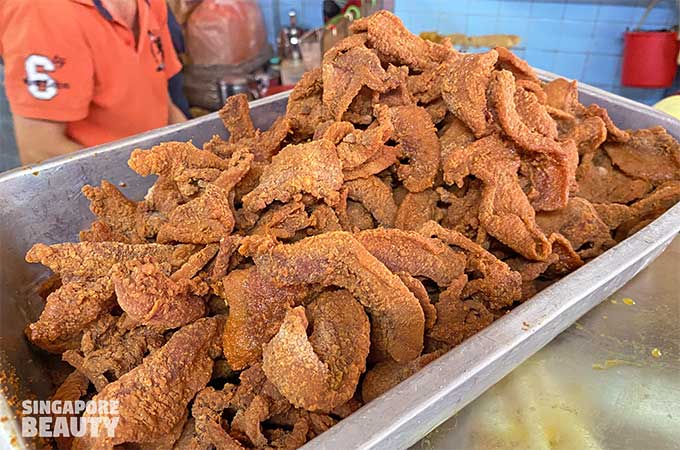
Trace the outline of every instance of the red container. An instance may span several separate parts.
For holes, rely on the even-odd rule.
[[[669,31],[654,32],[650,31],[625,32],[624,39],[623,64],[622,71],[622,82],[623,86],[656,88],[671,87],[678,67],[677,60],[679,45],[677,33]]]

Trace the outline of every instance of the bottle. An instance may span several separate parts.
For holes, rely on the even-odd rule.
[[[281,65],[281,85],[294,85],[301,79],[305,72],[305,68],[299,48],[291,50],[291,56],[282,60]]]
[[[281,81],[282,85],[294,85],[300,80],[305,71],[300,46],[300,39],[304,30],[297,26],[297,16],[295,11],[292,10],[288,12],[289,18],[289,26],[282,28],[280,38],[279,47],[281,54]]]

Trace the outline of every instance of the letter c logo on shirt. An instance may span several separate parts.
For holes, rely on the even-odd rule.
[[[25,60],[26,79],[25,81],[28,86],[29,93],[39,100],[49,100],[56,96],[58,92],[57,84],[53,78],[47,73],[55,71],[55,65],[50,59],[44,56],[35,54],[30,56]]]

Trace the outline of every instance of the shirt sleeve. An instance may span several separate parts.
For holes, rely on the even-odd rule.
[[[25,117],[62,122],[71,122],[83,119],[87,116],[94,89],[94,70],[91,52],[81,29],[74,25],[75,11],[69,9],[81,6],[75,3],[63,2],[54,3],[43,1],[15,2],[20,5],[13,10],[1,37],[6,79],[6,89],[12,112]]]
[[[167,79],[171,78],[181,71],[182,65],[175,50],[175,47],[171,36],[168,19],[168,8],[163,1],[162,7],[163,11],[162,15],[161,30],[161,41],[164,51],[164,59],[165,71]]]

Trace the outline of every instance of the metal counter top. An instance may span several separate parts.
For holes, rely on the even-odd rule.
[[[518,449],[527,450],[594,449],[621,450],[642,449],[669,450],[678,448],[680,441],[680,238],[678,236],[663,254],[616,293],[608,298],[481,396],[412,447],[417,450],[436,449]]]

